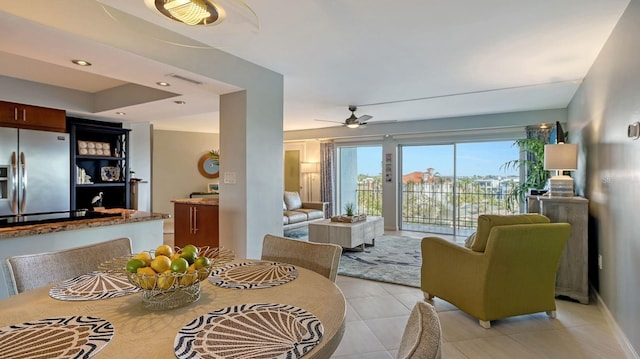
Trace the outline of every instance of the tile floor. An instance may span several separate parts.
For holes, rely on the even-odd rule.
[[[562,300],[557,300],[557,319],[550,319],[543,313],[515,317],[492,322],[492,328],[487,330],[480,327],[477,321],[450,304],[437,298],[433,301],[440,319],[443,333],[443,359],[470,358],[504,359],[552,358],[565,359],[581,358],[628,359],[613,335],[602,313],[595,303],[585,305]],[[336,282],[343,292],[347,301],[346,330],[342,341],[332,358],[339,359],[390,359],[395,358],[408,316],[416,301],[423,300],[422,292],[416,288],[342,276],[338,276]],[[166,223],[165,243],[173,245],[172,223]],[[393,235],[407,235],[415,237],[423,237],[425,233],[411,232],[394,232]],[[464,239],[451,238],[459,242]]]

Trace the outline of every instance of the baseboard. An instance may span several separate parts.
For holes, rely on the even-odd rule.
[[[606,305],[602,299],[597,291],[591,286],[591,292],[595,295],[596,303],[598,307],[604,315],[605,319],[611,328],[614,336],[622,348],[624,352],[627,359],[640,359],[640,357],[633,347],[631,343],[614,318]]]

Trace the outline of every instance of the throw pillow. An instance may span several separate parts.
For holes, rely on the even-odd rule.
[[[550,222],[549,218],[539,214],[531,213],[532,214],[510,215],[479,215],[478,220],[477,233],[472,245],[471,250],[479,252],[484,252],[491,229],[495,226],[523,224],[548,223]]]
[[[473,232],[465,241],[464,246],[467,248],[471,249],[475,240],[477,232]]]
[[[302,202],[298,192],[293,192],[285,191],[284,194],[284,200],[286,204],[287,210],[292,211],[298,209],[302,207]]]

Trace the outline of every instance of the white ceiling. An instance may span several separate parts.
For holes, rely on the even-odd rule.
[[[402,121],[566,107],[628,4],[630,0],[549,0],[527,1],[503,0],[434,0],[426,1],[338,0],[244,0],[257,15],[258,27],[238,0],[219,0],[229,13],[228,19],[220,25],[209,27],[188,27],[161,17],[147,8],[142,0],[32,0],[28,1],[0,0],[0,75],[67,88],[93,94],[129,83],[152,88],[156,97],[158,89],[171,92],[150,102],[135,104],[128,103],[96,113],[76,113],[103,119],[152,122],[157,129],[218,132],[218,95],[234,91],[234,87],[120,50],[102,45],[92,40],[40,24],[45,17],[63,17],[62,22],[88,27],[106,17],[130,31],[141,31],[117,16],[119,10],[282,74],[285,82],[284,131],[339,125],[316,120],[342,121],[349,116],[347,105],[358,105],[357,115],[368,114],[374,117],[372,121]],[[68,61],[79,56],[94,63],[90,68],[79,68]],[[204,83],[196,85],[167,76],[178,74]],[[169,81],[172,86],[163,89],[154,84],[158,81]],[[175,105],[174,100],[184,100],[186,105]],[[117,111],[127,112],[125,117],[115,115]]]

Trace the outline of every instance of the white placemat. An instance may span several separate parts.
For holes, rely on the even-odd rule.
[[[131,284],[126,277],[107,273],[97,272],[98,271],[85,274],[65,281],[50,289],[49,294],[53,299],[72,301],[97,300],[113,298],[131,294],[139,291],[139,289]]]
[[[235,359],[300,358],[314,348],[321,340],[324,333],[324,329],[319,319],[311,313],[301,308],[283,304],[243,304],[218,310],[196,318],[181,329],[176,336],[174,343],[174,349],[176,356],[180,359],[204,357],[208,358]]]
[[[106,346],[113,337],[114,331],[112,324],[101,318],[86,316],[69,316],[71,317],[50,318],[8,326],[0,329],[0,358],[25,359],[64,358],[91,358]]]
[[[208,279],[211,283],[220,287],[234,289],[256,289],[273,287],[287,283],[297,278],[298,272],[295,266],[284,263],[265,261],[252,261],[250,262],[233,263],[213,270]]]

